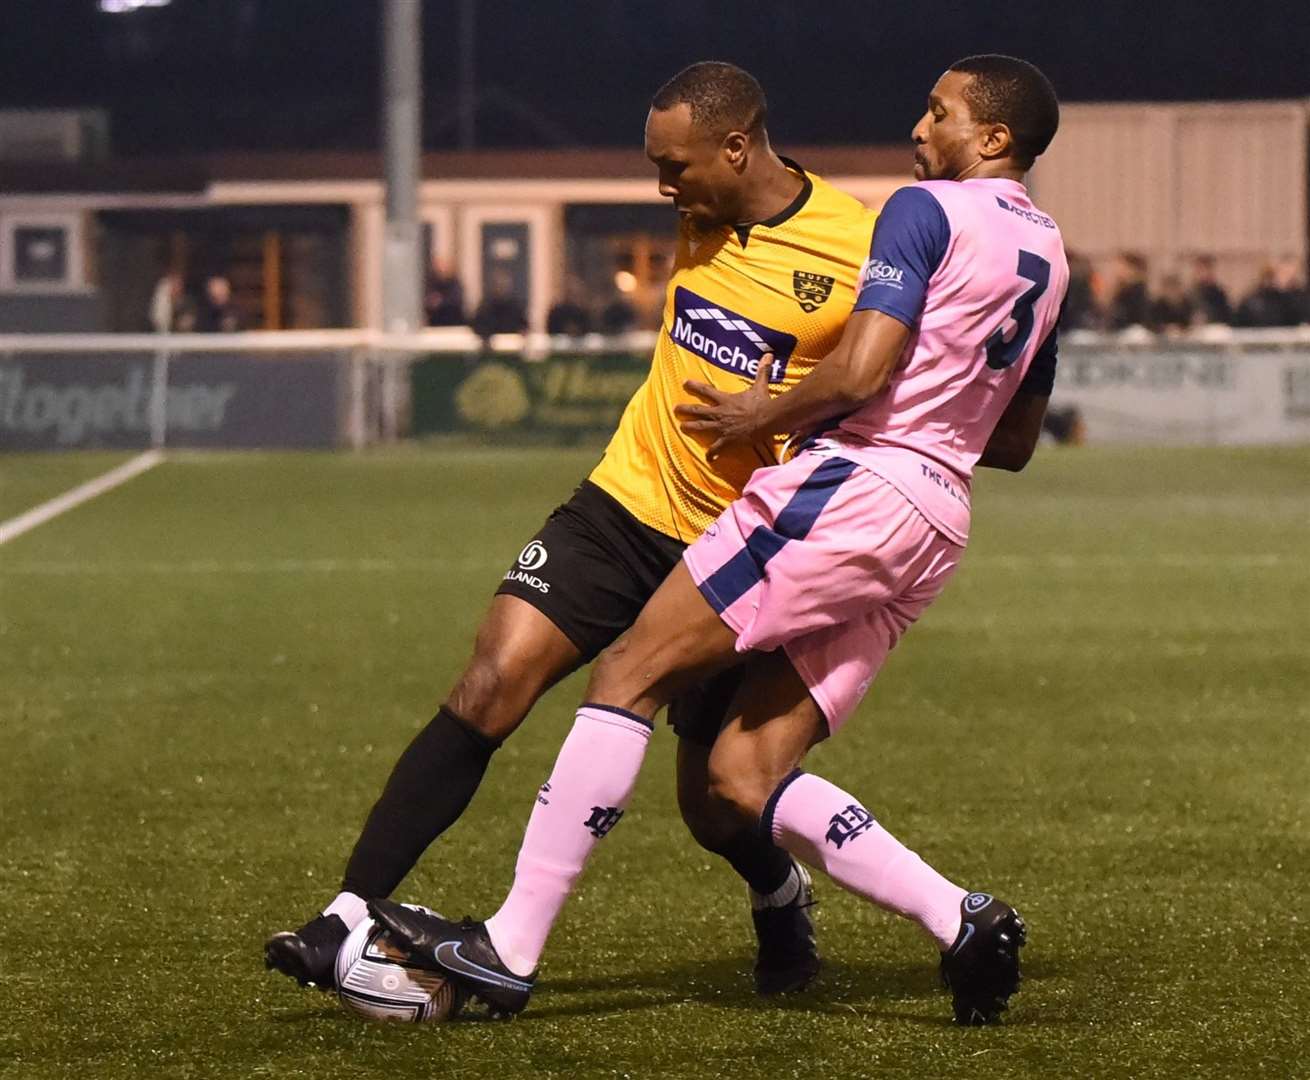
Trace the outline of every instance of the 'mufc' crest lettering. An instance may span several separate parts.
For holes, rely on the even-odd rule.
[[[624,810],[614,807],[607,807],[593,806],[589,817],[584,824],[596,838],[603,838],[618,822],[623,815]]]
[[[855,840],[858,836],[872,827],[874,820],[867,810],[857,804],[851,804],[844,810],[831,816],[829,829],[826,834],[826,841],[840,849],[845,842]]]
[[[794,270],[793,275],[793,291],[802,309],[807,313],[812,313],[828,299],[835,284],[834,277],[799,270]]]
[[[717,367],[751,380],[756,376],[761,356],[767,351],[772,353],[773,359],[768,382],[775,383],[783,382],[787,364],[796,345],[796,339],[793,335],[766,327],[719,305],[712,304],[686,288],[678,287],[675,291],[674,318],[671,336],[677,344]]]

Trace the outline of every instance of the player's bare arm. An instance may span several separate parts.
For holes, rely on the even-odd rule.
[[[770,435],[809,431],[827,421],[855,410],[882,391],[894,371],[910,335],[910,328],[899,320],[878,310],[854,311],[836,348],[790,391],[770,397],[767,380],[771,357],[765,353],[751,388],[739,393],[728,393],[696,380],[684,383],[685,389],[706,404],[683,404],[674,408],[684,432],[716,437],[708,452],[711,458],[732,442],[751,442]]]
[[[978,462],[982,466],[1016,472],[1022,470],[1029,462],[1037,445],[1049,400],[1048,396],[1017,391],[999,420]]]

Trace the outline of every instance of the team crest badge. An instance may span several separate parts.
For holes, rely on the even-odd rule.
[[[807,313],[812,313],[828,299],[836,280],[832,277],[799,270],[794,270],[793,275],[793,291],[802,309]]]

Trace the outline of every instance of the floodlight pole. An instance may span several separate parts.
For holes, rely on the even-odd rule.
[[[385,195],[385,233],[383,257],[383,327],[387,333],[415,333],[422,325],[422,299],[428,260],[420,249],[421,232],[417,215],[421,149],[421,64],[422,0],[383,0],[383,104]],[[390,442],[402,428],[401,415],[407,412],[409,354],[390,351],[381,371],[381,437]]]
[[[388,333],[410,333],[421,326],[423,274],[427,261],[419,250],[421,234],[417,214],[421,143],[421,0],[385,0],[383,12],[383,85],[385,196],[386,219],[383,276],[383,326]]]

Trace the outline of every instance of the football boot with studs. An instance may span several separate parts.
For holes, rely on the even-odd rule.
[[[509,970],[499,956],[487,933],[484,923],[468,919],[456,922],[385,899],[369,901],[369,911],[375,920],[390,931],[394,940],[407,947],[414,962],[427,969],[440,972],[471,995],[485,1003],[494,1017],[515,1017],[528,1004],[536,979],[536,972],[524,978]]]

